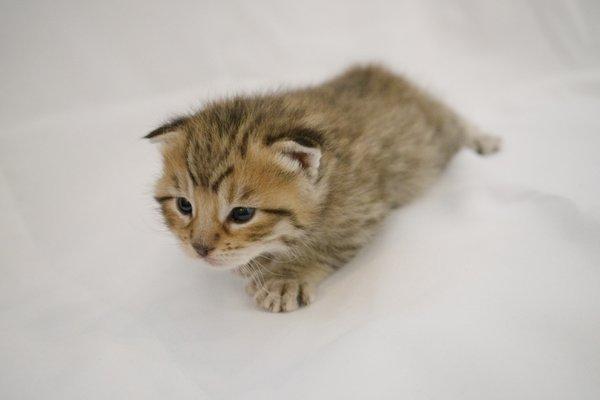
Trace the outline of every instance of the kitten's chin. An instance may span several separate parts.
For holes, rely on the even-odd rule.
[[[222,261],[217,259],[213,259],[209,257],[202,259],[200,259],[211,268],[214,269],[222,270],[226,271],[227,270],[231,270],[239,268],[239,264],[233,264]]]
[[[252,261],[253,258],[248,258],[240,257],[236,259],[226,261],[218,258],[219,257],[211,257],[201,258],[201,259],[208,267],[215,270],[230,271],[234,270],[238,270],[248,263]]]

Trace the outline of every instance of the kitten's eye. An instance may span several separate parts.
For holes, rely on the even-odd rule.
[[[187,199],[182,197],[178,197],[176,201],[178,210],[183,214],[186,215],[190,215],[192,212],[192,205]]]
[[[237,223],[244,223],[248,221],[253,217],[255,212],[255,208],[245,207],[235,207],[237,208],[233,208],[230,214],[229,218],[233,221]]]

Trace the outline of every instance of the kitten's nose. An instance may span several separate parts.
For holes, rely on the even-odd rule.
[[[193,249],[194,248],[198,255],[200,255],[202,257],[206,257],[210,251],[214,250],[214,247],[209,247],[204,245],[200,243],[196,243],[192,244]]]

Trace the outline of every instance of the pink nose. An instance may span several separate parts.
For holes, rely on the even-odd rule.
[[[209,247],[199,243],[195,243],[191,245],[194,248],[198,255],[200,255],[202,257],[206,257],[210,251],[214,250],[214,247]]]

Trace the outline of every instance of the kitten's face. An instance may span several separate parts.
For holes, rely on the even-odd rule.
[[[161,140],[164,166],[163,175],[157,183],[155,195],[168,226],[179,239],[189,254],[202,259],[215,268],[230,269],[245,265],[258,256],[286,252],[295,241],[301,240],[317,215],[320,201],[317,185],[320,151],[317,146],[282,136],[264,136],[244,133],[243,129],[226,136],[214,131],[214,127],[196,121],[192,124],[178,126],[175,130],[164,129],[149,137]]]

